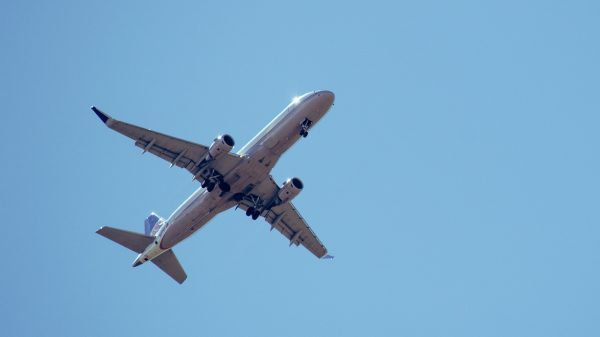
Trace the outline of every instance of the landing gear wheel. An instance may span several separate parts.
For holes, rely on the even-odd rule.
[[[225,182],[220,182],[219,184],[219,188],[223,191],[221,192],[229,192],[231,188],[229,184]]]
[[[205,180],[201,183],[201,187],[204,188],[206,188],[208,184],[208,182],[209,181]]]
[[[260,215],[261,212],[258,210],[254,210],[254,212],[252,214],[252,218],[253,220],[257,220]]]
[[[207,188],[206,186],[208,192],[212,192],[214,189],[216,185],[214,184],[216,183],[211,183],[213,182],[209,183],[208,182]]]
[[[246,211],[246,215],[249,216],[250,216],[254,213],[254,209],[253,207],[249,207]]]
[[[305,139],[308,135],[308,132],[307,131],[303,131],[302,135]]]

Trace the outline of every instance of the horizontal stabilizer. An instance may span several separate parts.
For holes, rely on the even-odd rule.
[[[153,241],[155,237],[148,236],[141,234],[105,226],[95,232],[127,248],[137,253],[142,253]]]
[[[152,260],[153,263],[170,276],[176,281],[181,284],[186,280],[187,276],[172,250],[168,250]]]

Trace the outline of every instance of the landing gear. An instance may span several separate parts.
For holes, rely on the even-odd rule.
[[[229,192],[231,188],[231,186],[227,183],[225,181],[221,181],[219,184],[219,188],[220,188],[222,192]]]
[[[246,211],[246,215],[251,217],[253,220],[257,220],[260,216],[261,215],[261,211],[258,209],[254,207],[249,207]]]
[[[214,182],[209,182],[206,187],[206,188],[208,192],[212,192],[214,189],[216,185]]]
[[[305,138],[308,136],[308,130],[312,124],[312,121],[307,118],[305,118],[305,119],[300,126],[300,135]]]
[[[264,209],[263,201],[257,196],[250,194],[245,195],[235,195],[231,198],[239,202],[238,206],[244,201],[249,202],[252,206],[248,207],[245,212],[247,216],[251,217],[253,220],[257,220],[260,216],[265,208]],[[244,204],[248,206],[248,203]]]
[[[246,211],[246,215],[250,217],[254,220],[257,220],[260,216],[261,212],[260,210],[255,208],[256,207],[249,207]]]
[[[202,175],[204,179],[201,184],[202,188],[206,188],[208,192],[212,192],[217,185],[222,192],[222,193],[226,193],[231,190],[231,186],[225,182],[222,175],[214,169],[211,169],[206,171],[205,175]]]
[[[201,185],[203,189],[204,188],[205,188],[210,192],[214,189],[215,185],[215,183],[207,179],[208,180],[204,180]]]

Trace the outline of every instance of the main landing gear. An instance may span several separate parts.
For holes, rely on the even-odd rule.
[[[217,185],[221,191],[227,193],[225,192],[229,192],[231,188],[229,184],[223,181],[219,182],[206,181],[201,184],[202,187],[207,189],[208,192],[212,192]]]
[[[254,220],[258,219],[264,209],[263,205],[263,201],[257,196],[251,194],[245,195],[241,194],[237,194],[232,198],[238,202],[238,208],[243,200],[250,202],[253,206],[248,207],[246,211],[246,215],[250,217]]]
[[[208,192],[212,192],[217,185],[223,193],[229,192],[231,188],[229,184],[224,181],[223,176],[213,169],[211,169],[209,173],[204,180],[201,185],[202,187],[207,189]]]
[[[261,213],[261,211],[253,207],[249,207],[246,211],[246,215],[249,216],[251,216],[253,220],[257,220],[259,217]]]
[[[202,188],[205,188],[209,191],[207,192],[212,192],[214,189],[216,185],[216,183],[208,180],[209,179],[205,180],[201,183]]]
[[[312,121],[307,118],[305,118],[305,119],[300,126],[300,135],[305,138],[308,136],[308,130],[312,124]]]

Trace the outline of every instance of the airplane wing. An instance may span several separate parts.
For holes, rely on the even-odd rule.
[[[301,244],[312,253],[319,258],[333,258],[327,254],[327,250],[308,224],[291,202],[287,202],[273,207],[269,210],[262,213],[262,215],[271,226],[271,231],[274,227],[284,236],[290,240],[290,247],[293,243],[297,246]],[[277,194],[280,188],[270,175],[269,179],[264,181],[253,189],[252,193],[257,195],[263,200],[270,200]],[[243,202],[238,206],[245,211],[251,206]]]
[[[127,123],[116,120],[107,114],[94,107],[91,108],[106,126],[134,140],[137,147],[141,148],[145,152],[149,152],[171,163],[171,166],[175,165],[179,167],[184,168],[197,178],[202,179],[198,174],[207,167],[198,167],[210,149],[206,146],[198,144]],[[224,175],[233,168],[242,160],[242,157],[231,153],[224,153],[211,162],[209,166]]]

